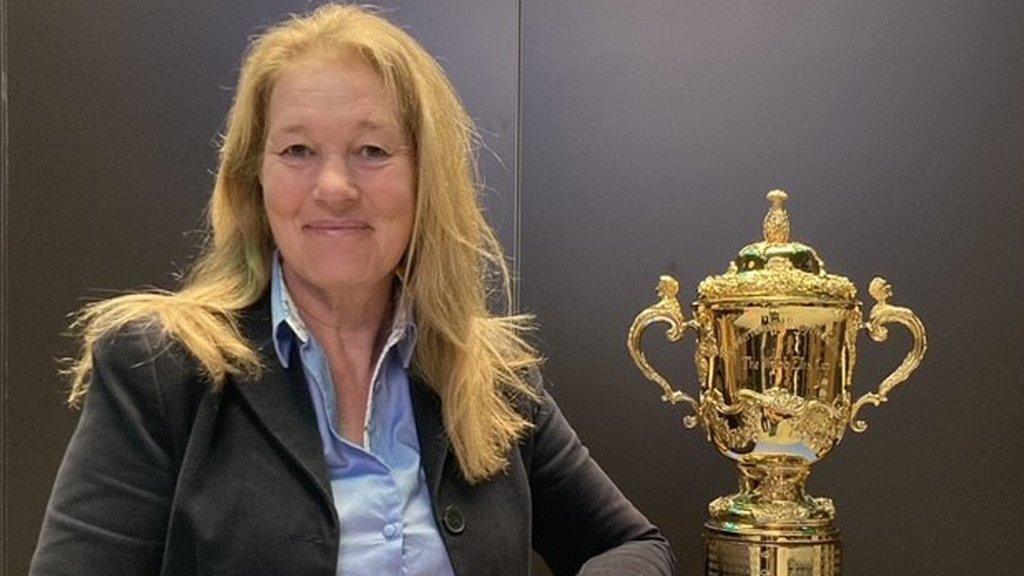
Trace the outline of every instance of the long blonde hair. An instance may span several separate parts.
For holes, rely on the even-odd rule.
[[[276,78],[291,63],[310,53],[329,54],[355,50],[378,72],[397,105],[399,117],[415,145],[417,164],[417,205],[412,239],[402,267],[403,297],[411,300],[419,332],[413,367],[442,398],[444,423],[463,474],[471,483],[483,480],[504,469],[511,450],[530,425],[515,405],[518,398],[536,398],[527,372],[540,361],[537,352],[522,338],[531,321],[526,315],[493,315],[487,308],[488,290],[496,283],[511,310],[510,281],[501,246],[481,212],[475,157],[475,127],[440,66],[413,38],[367,7],[330,4],[268,30],[253,42],[245,59],[220,154],[220,165],[208,210],[210,236],[181,288],[175,292],[134,293],[91,304],[79,312],[72,328],[82,340],[81,354],[70,370],[72,378],[71,404],[79,404],[87,391],[92,365],[91,350],[99,338],[132,322],[155,321],[192,354],[214,387],[221,387],[229,377],[258,377],[262,360],[240,333],[238,314],[261,299],[268,289],[274,243],[266,218],[258,179],[265,137],[267,104]]]

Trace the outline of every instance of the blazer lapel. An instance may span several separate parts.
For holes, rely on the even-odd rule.
[[[269,295],[241,319],[243,332],[265,361],[262,376],[258,381],[239,379],[235,381],[237,389],[270,435],[295,462],[306,477],[316,486],[326,506],[333,511],[333,500],[314,411],[302,367],[295,349],[287,370],[283,368],[277,358],[273,345]],[[416,376],[410,374],[410,392],[419,441],[421,462],[432,498],[436,500],[450,443],[444,429],[440,397]]]
[[[236,379],[235,384],[241,395],[269,434],[315,486],[328,510],[334,511],[333,499],[314,411],[301,362],[294,347],[289,369],[284,369],[273,348],[269,295],[253,308],[242,320],[243,332],[262,357],[264,367],[259,380]]]
[[[449,451],[449,439],[445,433],[440,398],[417,377],[410,374],[410,392],[419,441],[421,464],[425,474],[432,499],[436,502],[446,457]]]

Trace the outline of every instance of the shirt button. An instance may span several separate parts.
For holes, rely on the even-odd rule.
[[[383,530],[383,534],[386,538],[390,539],[394,537],[397,533],[397,528],[392,524],[387,524]]]

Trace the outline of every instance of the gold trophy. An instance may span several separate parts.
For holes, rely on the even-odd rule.
[[[927,348],[924,326],[911,310],[890,304],[894,293],[884,278],[872,279],[868,291],[876,301],[864,323],[854,285],[847,278],[829,273],[812,247],[792,241],[784,191],[776,190],[766,195],[771,205],[764,222],[764,241],[744,246],[725,274],[709,277],[699,284],[693,319],[687,320],[677,299],[679,283],[670,276],[661,276],[657,291],[661,301],[638,314],[630,329],[626,345],[643,375],[661,387],[663,402],[687,404],[693,411],[682,419],[687,429],[702,424],[709,439],[722,454],[736,461],[740,471],[739,492],[715,499],[709,506],[710,519],[704,525],[707,576],[833,576],[841,573],[841,543],[834,523],[835,509],[830,499],[806,495],[805,484],[812,464],[827,455],[841,439],[847,426],[860,433],[868,426],[859,418],[862,407],[886,402],[891,391],[917,368]],[[913,346],[900,365],[877,389],[854,400],[851,394],[858,331],[863,327],[877,343],[888,339],[888,323],[903,324],[913,337]],[[640,344],[645,329],[655,322],[667,323],[666,339],[678,342],[689,327],[697,336],[695,358],[700,387],[698,398],[674,389],[649,363]]]

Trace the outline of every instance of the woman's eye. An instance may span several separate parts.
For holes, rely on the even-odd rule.
[[[279,153],[282,156],[292,158],[306,158],[313,155],[312,149],[305,145],[301,144],[294,144],[287,147]]]
[[[366,159],[375,160],[379,160],[388,158],[392,155],[386,149],[373,145],[366,145],[361,148],[359,152],[360,156]]]

